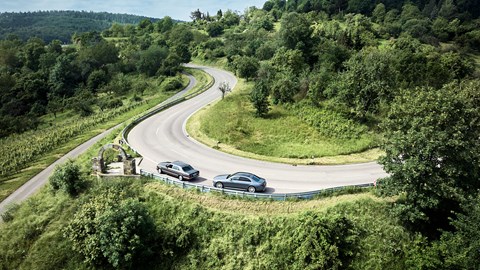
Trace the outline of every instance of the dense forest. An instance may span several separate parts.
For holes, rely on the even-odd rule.
[[[128,39],[116,44],[105,40],[99,32],[87,32],[73,35],[71,39],[75,44],[64,47],[59,39],[46,43],[39,38],[33,37],[25,41],[13,36],[0,41],[0,87],[0,137],[33,129],[38,126],[40,117],[50,112],[54,114],[66,108],[76,108],[80,114],[87,115],[93,113],[92,106],[98,106],[102,109],[106,106],[116,106],[106,94],[114,94],[121,95],[130,91],[131,86],[126,82],[125,75],[132,74],[143,74],[147,76],[174,76],[179,69],[180,63],[189,61],[188,55],[179,55],[174,51],[179,51],[178,47],[183,48],[183,40],[174,36],[166,42],[154,44],[152,40],[137,39],[137,35],[142,36],[143,31],[141,23],[135,30],[135,34]],[[170,25],[170,30],[175,30],[175,35],[182,35],[182,31],[190,31],[183,28],[174,27],[174,22],[168,18]],[[109,101],[106,105],[102,100]]]
[[[134,26],[115,24],[101,33],[89,32],[72,36],[75,46],[61,47],[59,40],[47,43],[34,37],[26,41],[10,37],[0,42],[2,137],[36,127],[35,117],[67,107],[87,116],[119,92],[126,91],[123,76],[134,73],[148,77],[175,75],[180,63],[194,60],[222,65],[236,73],[251,90],[246,98],[253,109],[253,117],[274,121],[273,108],[281,107],[328,138],[358,139],[367,132],[382,134],[377,144],[385,153],[379,161],[391,176],[378,180],[374,190],[351,197],[337,197],[333,202],[320,197],[310,202],[285,202],[251,201],[185,191],[145,179],[135,182],[122,179],[103,182],[88,176],[90,155],[57,168],[45,190],[28,204],[13,207],[1,217],[5,220],[0,237],[0,268],[132,269],[136,268],[161,269],[456,269],[478,269],[479,254],[480,192],[480,75],[478,66],[480,42],[480,8],[475,0],[377,1],[347,0],[273,0],[265,2],[262,8],[251,7],[242,14],[228,10],[210,14],[197,9],[191,12],[192,23],[175,23],[169,16],[159,21],[143,20]],[[223,119],[241,126],[241,122],[222,115]],[[238,125],[235,140],[244,129]]]
[[[63,43],[71,43],[70,37],[75,33],[95,31],[100,32],[108,28],[113,24],[136,24],[145,19],[156,21],[157,19],[134,15],[126,14],[115,14],[104,12],[66,11],[36,11],[34,12],[24,12],[18,13],[10,12],[0,13],[0,39],[4,39],[11,35],[17,36],[24,41],[32,37],[37,37],[48,43],[54,40],[59,40]]]

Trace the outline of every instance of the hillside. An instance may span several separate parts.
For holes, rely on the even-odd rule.
[[[0,13],[0,39],[4,39],[11,35],[16,35],[24,41],[31,37],[39,37],[48,43],[52,40],[57,39],[65,43],[70,42],[70,38],[74,33],[78,33],[94,31],[100,32],[109,28],[113,23],[124,24],[136,24],[145,19],[149,19],[154,22],[156,19],[147,17],[127,14],[116,14],[104,12],[68,11],[35,11],[37,12],[4,13]]]
[[[378,161],[390,176],[376,180],[375,187],[356,194],[328,194],[308,201],[292,200],[281,202],[228,197],[220,194],[186,190],[149,179],[99,179],[92,175],[92,159],[101,146],[118,140],[118,134],[110,134],[77,159],[57,167],[44,188],[25,203],[13,205],[0,216],[0,269],[400,269],[479,269],[480,253],[480,109],[480,75],[478,65],[480,41],[478,0],[388,0],[384,1],[334,0],[269,0],[262,9],[250,8],[243,15],[229,10],[212,15],[199,10],[192,12],[192,23],[175,23],[168,17],[157,21],[143,20],[136,25],[115,24],[101,33],[92,32],[75,35],[76,45],[63,46],[57,41],[46,43],[38,39],[24,41],[12,39],[0,40],[0,133],[0,166],[0,191],[27,179],[25,171],[37,170],[38,157],[45,156],[52,160],[62,155],[80,132],[100,129],[104,122],[127,112],[131,115],[171,94],[186,82],[176,74],[183,69],[181,64],[192,60],[216,65],[234,72],[240,79],[233,92],[206,108],[197,122],[199,130],[221,150],[226,146],[250,153],[279,158],[304,158],[309,164],[329,149],[344,153],[343,147],[357,146],[350,153],[377,146],[384,154]],[[117,153],[112,151],[105,160],[112,161]],[[298,185],[302,182],[290,181],[288,185]],[[303,173],[300,180],[311,180]]]

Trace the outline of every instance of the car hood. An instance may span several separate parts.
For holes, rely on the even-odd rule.
[[[214,180],[226,180],[229,175],[230,174],[224,174],[222,175],[218,175],[214,177]]]

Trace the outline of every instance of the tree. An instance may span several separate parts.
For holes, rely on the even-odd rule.
[[[303,51],[304,53],[308,51],[311,46],[311,35],[312,31],[309,22],[303,15],[293,12],[282,17],[279,33],[280,38],[284,46],[288,49],[298,49]]]
[[[68,160],[64,165],[56,166],[54,171],[49,180],[50,185],[54,191],[60,190],[65,192],[71,196],[75,196],[79,194],[85,187],[86,181],[82,179],[80,170],[80,166],[72,160]]]
[[[453,0],[445,0],[442,2],[442,6],[440,8],[438,15],[443,17],[447,19],[448,20],[455,18],[457,12],[457,8],[455,5]]]
[[[269,106],[270,104],[268,99],[269,95],[269,90],[267,85],[265,81],[261,80],[257,80],[259,81],[256,81],[253,89],[250,95],[250,100],[256,110],[255,114],[260,117],[264,117],[268,112],[270,110]]]
[[[71,54],[67,55],[63,54],[57,58],[57,61],[51,70],[49,76],[49,81],[51,85],[54,94],[60,97],[69,97],[74,94],[74,90],[76,85],[80,79],[80,72],[78,68],[74,63],[73,60],[75,56]]]
[[[231,88],[228,82],[224,81],[225,82],[221,82],[218,88],[219,90],[220,92],[221,90],[222,95],[222,99],[223,99],[226,93],[231,91]]]
[[[171,17],[167,16],[164,17],[164,18],[158,21],[156,25],[157,29],[158,32],[164,33],[171,30],[173,27],[174,23]]]
[[[345,63],[346,71],[340,74],[338,78],[328,88],[327,93],[330,97],[334,97],[348,107],[357,118],[364,120],[367,114],[377,112],[382,101],[389,101],[392,97],[392,90],[395,85],[395,81],[397,73],[392,64],[393,63],[391,54],[385,51],[381,51],[377,49],[364,49],[352,57]]]
[[[24,47],[24,58],[25,66],[35,71],[38,70],[40,56],[46,52],[45,47],[44,41],[38,38],[30,38]]]
[[[290,103],[294,101],[294,97],[298,90],[298,85],[297,76],[290,70],[280,72],[276,73],[276,76],[271,87],[272,91],[271,91],[273,102],[274,104],[283,103]]]
[[[156,45],[152,45],[145,51],[140,54],[140,58],[137,64],[137,68],[140,72],[144,73],[149,76],[154,76],[162,65],[163,62],[167,57],[169,53],[167,48]]]
[[[196,21],[198,21],[203,19],[203,13],[198,9],[196,10],[191,12],[190,18],[195,22]]]
[[[236,70],[239,77],[247,79],[251,79],[255,77],[257,72],[260,65],[258,60],[256,58],[247,56],[240,56],[242,57],[237,57],[234,61],[234,65]]]
[[[401,216],[407,225],[411,225],[415,229],[434,235],[438,228],[446,229],[453,211],[459,211],[459,204],[471,195],[476,193],[480,187],[480,145],[479,139],[480,129],[480,94],[477,90],[480,86],[480,80],[460,84],[454,83],[448,84],[438,91],[431,88],[418,88],[414,91],[408,91],[396,99],[383,126],[386,141],[382,148],[386,154],[380,161],[386,172],[390,174],[386,182],[386,189],[405,193],[404,203],[400,207]]]
[[[83,255],[86,262],[98,266],[129,269],[136,263],[152,254],[151,248],[155,245],[156,235],[154,222],[144,205],[136,199],[130,198],[123,198],[115,192],[107,190],[102,196],[98,196],[83,204],[82,208],[74,215],[74,217],[65,229],[64,234],[72,243],[73,249]]]
[[[212,23],[208,23],[207,27],[206,25],[206,30],[210,37],[215,37],[220,36],[223,32],[223,24],[219,22],[210,22]]]
[[[385,17],[386,11],[385,6],[383,3],[378,3],[372,13],[372,17],[375,21],[375,22],[379,23],[383,22],[383,21]]]
[[[478,229],[478,224],[480,224],[480,194],[470,197],[462,206],[462,211],[452,223],[455,229],[455,232],[447,232],[443,234],[439,244],[442,254],[445,259],[442,266],[447,267],[450,269],[474,269],[480,260],[480,253],[478,252],[480,249],[480,232]]]

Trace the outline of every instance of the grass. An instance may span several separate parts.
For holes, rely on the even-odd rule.
[[[234,198],[215,193],[202,193],[196,190],[184,190],[178,187],[166,184],[162,182],[150,182],[145,185],[145,190],[161,194],[166,194],[174,200],[179,201],[187,201],[197,203],[213,211],[219,211],[224,213],[250,216],[251,215],[272,216],[299,213],[305,211],[327,209],[340,203],[357,201],[358,200],[370,199],[379,202],[385,201],[385,199],[377,197],[366,190],[359,194],[351,194],[319,198],[310,200],[275,201],[251,199]]]
[[[197,81],[197,84],[184,95],[188,95],[196,92],[200,90],[205,86],[211,84],[209,83],[213,82],[213,77],[212,77],[208,74],[207,73],[200,70],[191,68],[186,68],[187,72],[194,76]]]
[[[151,85],[145,92],[145,96],[142,96],[145,102],[141,105],[123,114],[113,118],[107,122],[103,123],[72,138],[66,143],[58,147],[53,150],[38,156],[38,158],[29,164],[27,168],[0,178],[0,202],[7,197],[26,182],[39,173],[55,161],[81,144],[114,126],[127,121],[153,107],[168,98],[173,93],[166,93],[158,89],[158,83],[156,88]],[[54,125],[60,125],[68,121],[74,121],[78,119],[78,115],[70,111],[66,111],[59,114],[54,119],[53,115],[46,115],[42,120],[43,126]],[[188,83],[188,80],[182,79],[185,87]],[[199,88],[204,80],[199,80]],[[132,96],[126,96],[125,99],[128,100]],[[95,152],[91,157],[96,156]],[[152,85],[156,82],[150,82]],[[114,141],[117,142],[119,137]],[[199,71],[199,74],[204,72]],[[96,151],[101,147],[99,146]],[[39,129],[41,130],[41,125]]]
[[[199,65],[205,65],[221,69],[226,69],[227,64],[227,60],[226,57],[221,58],[217,58],[210,60],[206,60],[199,57],[196,57],[192,59],[192,63]]]
[[[199,111],[188,120],[187,130],[192,137],[209,146],[225,152],[240,156],[262,160],[294,164],[340,164],[366,162],[375,160],[383,153],[379,150],[370,148],[375,144],[376,136],[368,134],[363,135],[358,139],[342,139],[328,138],[319,134],[315,129],[300,119],[290,111],[281,106],[273,106],[267,118],[258,118],[254,116],[254,110],[249,100],[249,90],[251,85],[240,80],[237,85],[235,91],[227,95],[225,99],[210,105]]]
[[[219,265],[229,265],[228,270],[241,268],[252,269],[267,256],[274,257],[279,247],[284,246],[286,252],[296,252],[295,247],[287,248],[290,244],[307,242],[309,235],[290,238],[300,232],[321,231],[311,237],[329,237],[324,231],[331,232],[325,224],[311,221],[342,220],[337,217],[345,217],[355,225],[351,229],[360,234],[355,234],[358,253],[353,255],[353,269],[402,269],[402,262],[411,240],[409,234],[402,229],[390,212],[391,200],[376,197],[370,192],[346,195],[303,201],[252,201],[237,199],[229,199],[221,195],[198,193],[144,178],[140,180],[108,179],[109,182],[127,183],[128,188],[123,191],[139,189],[138,197],[149,210],[161,232],[178,231],[178,240],[188,244],[188,248],[178,250],[160,260],[171,260],[166,263],[175,269],[210,268],[219,268]],[[72,250],[71,245],[64,233],[64,229],[73,219],[74,214],[81,208],[86,198],[106,195],[97,191],[96,185],[102,184],[106,179],[97,180],[90,178],[92,187],[77,198],[71,198],[61,193],[53,194],[47,186],[12,212],[12,219],[0,226],[0,248],[5,251],[0,256],[0,268],[11,269],[92,269],[88,265],[82,262],[83,258],[79,253]],[[78,162],[88,167],[90,155],[98,149],[94,146],[79,158]],[[114,136],[110,136],[97,144],[98,146],[108,142]],[[221,254],[229,254],[236,249],[238,254],[230,256],[217,256]],[[262,254],[256,260],[252,262],[251,257],[256,254]],[[163,269],[167,266],[158,265],[152,269]],[[399,263],[398,267],[391,267],[393,263]],[[46,244],[52,248],[45,249]]]

